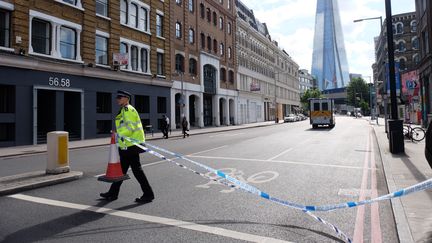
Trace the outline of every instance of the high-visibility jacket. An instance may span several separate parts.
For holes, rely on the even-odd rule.
[[[125,139],[120,138],[122,137],[127,137],[139,143],[145,143],[145,137],[143,127],[138,113],[132,105],[128,104],[127,106],[121,108],[115,119],[116,131],[120,137],[118,141],[119,147],[124,149],[134,145],[133,143]]]

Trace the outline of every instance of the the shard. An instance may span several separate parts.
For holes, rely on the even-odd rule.
[[[311,73],[315,77],[319,89],[322,90],[341,88],[347,86],[349,82],[349,69],[347,61],[343,35],[340,19],[337,0],[317,0],[317,4],[315,24],[314,42]]]

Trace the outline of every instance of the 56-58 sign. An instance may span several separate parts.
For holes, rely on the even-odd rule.
[[[70,87],[71,85],[71,83],[69,79],[67,78],[50,77],[49,77],[48,82],[48,83],[50,86],[61,87]]]

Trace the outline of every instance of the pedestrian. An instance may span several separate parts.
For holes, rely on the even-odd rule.
[[[144,151],[133,143],[123,138],[126,137],[130,138],[143,144],[145,141],[145,137],[144,132],[139,115],[135,108],[130,104],[131,98],[131,94],[125,91],[118,91],[116,99],[120,109],[115,119],[116,131],[120,138],[118,140],[120,161],[123,173],[126,174],[130,166],[134,175],[141,187],[143,194],[141,197],[135,199],[136,202],[143,203],[151,202],[154,198],[154,193],[141,167],[139,154]],[[122,181],[112,183],[108,192],[99,194],[104,199],[110,201],[116,200],[118,197],[121,184],[122,186]]]
[[[167,117],[164,113],[163,117],[161,127],[164,139],[168,139],[169,124],[170,120],[169,121],[168,115]]]
[[[425,137],[425,156],[431,168],[432,168],[432,121],[431,121],[428,126]]]
[[[189,134],[187,133],[188,129],[188,122],[185,116],[183,116],[182,123],[182,129],[183,137],[184,139],[187,135],[189,138]]]

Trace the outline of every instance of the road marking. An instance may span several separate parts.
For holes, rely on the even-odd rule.
[[[208,136],[211,138],[223,136],[229,137],[236,136],[244,134],[245,133],[238,133],[232,134],[226,133],[222,133],[220,134]]]
[[[353,238],[353,242],[363,242],[364,238],[364,222],[365,210],[365,206],[364,205],[358,207],[356,216],[354,234]],[[359,201],[361,201],[365,200],[366,196],[367,185],[368,179],[368,175],[369,173],[367,169],[369,164],[369,160],[370,152],[365,152],[364,162],[362,180],[361,184]],[[370,133],[367,140],[365,151],[369,151],[370,145]]]
[[[381,243],[382,241],[382,233],[380,225],[379,205],[378,203],[375,203],[371,204],[371,242],[377,243]],[[371,173],[371,197],[375,199],[378,195],[377,188],[377,179],[376,170],[372,170]],[[376,167],[374,148],[373,143],[371,146],[371,167],[374,168]]]
[[[273,160],[267,161],[269,160],[259,159],[253,159],[239,158],[225,157],[205,156],[187,156],[190,157],[209,159],[213,159],[230,160],[246,161],[261,162],[281,163],[288,164],[304,165],[309,166],[316,166],[327,167],[338,168],[357,169],[364,169],[363,167],[353,166],[336,165],[320,164],[303,162],[289,161]],[[372,168],[367,168],[370,169],[374,169]]]
[[[273,238],[244,233],[217,227],[211,227],[206,225],[202,225],[191,222],[184,221],[168,218],[135,213],[131,212],[117,210],[108,208],[92,206],[88,205],[71,203],[67,202],[37,197],[29,196],[22,194],[16,194],[8,196],[9,197],[32,202],[47,205],[92,212],[125,218],[171,226],[186,229],[227,237],[235,239],[253,242],[289,242]]]
[[[290,148],[282,152],[271,158],[267,159],[267,161],[270,161],[288,152],[292,150],[294,148]]]
[[[188,156],[196,155],[199,154],[207,152],[212,151],[226,147],[227,147],[227,145],[223,145],[225,146],[222,146],[206,150],[194,153],[187,155]]]

